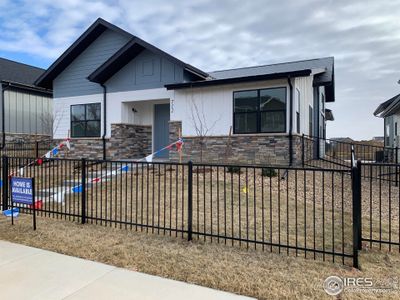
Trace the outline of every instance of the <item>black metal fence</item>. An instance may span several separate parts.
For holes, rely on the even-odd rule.
[[[362,216],[363,222],[362,233],[363,231],[362,239],[365,243],[365,247],[379,247],[379,249],[391,250],[396,249],[400,252],[400,205],[400,194],[399,183],[400,165],[396,164],[378,163],[362,163],[361,169],[362,177]]]
[[[358,159],[365,163],[398,163],[399,151],[398,147],[386,147],[382,145],[367,144],[356,141],[342,141],[330,139],[326,139],[312,136],[302,135],[301,147],[302,159],[302,165],[323,168],[343,168],[341,169],[351,168],[351,163],[352,150],[353,148]]]
[[[66,159],[46,159],[40,165],[36,164],[23,168],[33,160],[25,158],[2,158],[2,209],[9,208],[9,192],[8,179],[10,175],[34,177],[37,200],[36,207],[37,215],[106,226],[111,226],[185,238],[227,244],[234,246],[264,250],[309,258],[333,261],[358,266],[358,251],[360,243],[361,194],[353,192],[359,190],[360,182],[349,178],[357,178],[358,165],[349,170],[259,166],[243,166],[162,162],[82,160]],[[22,212],[31,213],[31,207],[19,206]]]
[[[50,150],[54,142],[50,140],[43,140],[45,141],[27,142],[7,142],[4,147],[0,149],[0,156],[19,157],[31,158],[32,157],[39,157],[43,155]]]

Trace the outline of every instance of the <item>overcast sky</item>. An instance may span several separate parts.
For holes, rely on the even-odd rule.
[[[329,56],[335,56],[336,102],[327,106],[334,111],[335,121],[328,124],[327,133],[329,137],[346,136],[361,139],[383,134],[383,122],[372,114],[377,105],[400,92],[400,85],[396,84],[400,77],[400,1],[386,0],[363,1],[321,0],[271,0],[249,1],[237,0],[135,1],[130,0],[112,1],[46,0],[26,1],[0,0],[0,56],[46,68],[97,18],[101,17],[123,28],[181,59],[206,71]]]

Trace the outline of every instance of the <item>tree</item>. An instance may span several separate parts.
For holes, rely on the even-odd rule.
[[[210,124],[207,121],[204,111],[203,102],[200,107],[193,98],[193,91],[192,96],[190,104],[192,124],[196,134],[200,149],[200,162],[203,162],[203,153],[206,142],[207,137],[213,129],[220,118],[219,118]]]
[[[62,119],[64,115],[64,111],[56,110],[58,111],[50,112],[45,112],[39,115],[39,119],[44,132],[48,133],[52,137],[53,137],[59,126],[60,122]]]

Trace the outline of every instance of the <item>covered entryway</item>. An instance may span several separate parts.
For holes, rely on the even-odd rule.
[[[157,151],[163,148],[169,144],[169,128],[170,112],[170,108],[169,104],[154,104],[154,113],[153,142],[154,144],[153,151]],[[155,156],[158,158],[169,158],[169,150],[163,150]]]

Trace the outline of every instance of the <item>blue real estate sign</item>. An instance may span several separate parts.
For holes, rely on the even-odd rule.
[[[20,203],[25,204],[32,205],[34,201],[33,188],[33,179],[31,178],[12,177],[11,180],[11,185],[12,201],[15,203]]]

